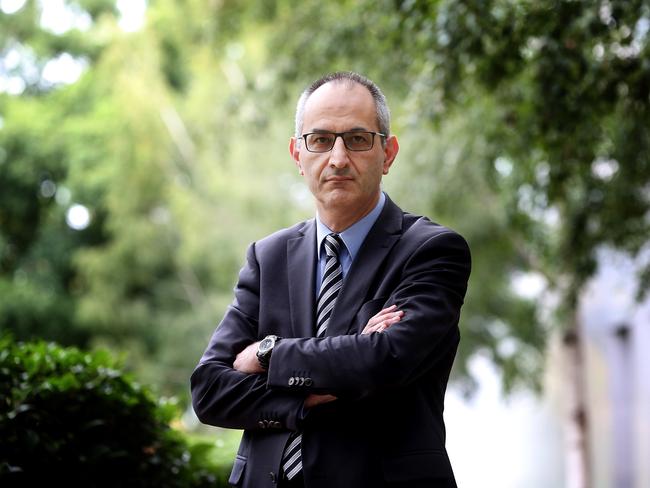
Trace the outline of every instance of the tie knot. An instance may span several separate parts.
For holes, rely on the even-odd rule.
[[[328,234],[325,238],[324,243],[325,249],[328,257],[335,256],[339,256],[341,245],[344,245],[339,235],[337,234]]]

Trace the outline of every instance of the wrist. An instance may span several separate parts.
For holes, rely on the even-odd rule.
[[[268,370],[272,353],[276,345],[280,339],[280,337],[273,335],[267,335],[258,345],[256,356],[260,365],[265,371]]]

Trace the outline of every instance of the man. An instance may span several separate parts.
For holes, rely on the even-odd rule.
[[[236,486],[256,488],[269,487],[343,488],[456,487],[445,447],[445,431],[442,412],[446,385],[459,340],[458,321],[470,271],[470,254],[464,239],[451,230],[400,210],[380,189],[382,176],[387,174],[399,150],[396,137],[390,134],[389,113],[383,94],[373,82],[355,73],[334,73],[315,82],[300,96],[296,116],[296,135],[290,139],[290,152],[316,200],[316,218],[279,231],[251,245],[236,287],[234,299],[191,378],[194,409],[203,423],[245,430],[229,482]]]

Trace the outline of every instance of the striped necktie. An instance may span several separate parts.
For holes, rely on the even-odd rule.
[[[316,311],[316,336],[321,337],[325,334],[333,308],[342,285],[342,270],[339,258],[339,253],[343,242],[338,234],[328,234],[323,242],[326,255],[326,262],[318,297]],[[289,442],[284,452],[282,460],[282,467],[286,477],[291,481],[302,469],[301,446],[302,434],[297,432],[297,435],[290,437]]]
[[[335,234],[328,234],[323,242],[327,257],[317,303],[317,329],[316,336],[321,337],[325,334],[329,321],[332,312],[342,284],[342,270],[339,258],[340,249],[343,244],[339,235]]]

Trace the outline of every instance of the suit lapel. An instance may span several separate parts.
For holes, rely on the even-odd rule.
[[[371,284],[375,279],[375,275],[383,261],[393,246],[402,235],[402,224],[403,216],[401,210],[387,196],[384,208],[377,221],[370,230],[356,256],[344,281],[330,320],[326,334],[328,336],[342,335],[348,333],[352,320],[363,303]]]
[[[315,307],[315,296],[314,292],[315,280],[316,252],[316,229],[315,222],[313,219],[305,223],[301,231],[302,235],[287,241],[288,282],[289,286],[290,312],[292,331],[294,337],[309,337],[314,335],[315,323],[314,311]]]

